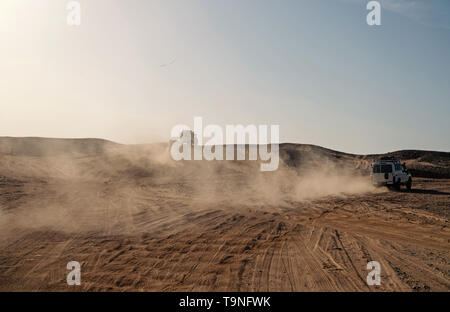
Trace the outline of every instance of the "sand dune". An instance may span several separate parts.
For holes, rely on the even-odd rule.
[[[407,162],[415,177],[413,192],[394,192],[372,187],[368,175],[369,163],[379,155],[352,155],[310,145],[284,144],[280,147],[281,165],[277,172],[261,172],[257,163],[249,161],[172,161],[166,144],[126,146],[98,139],[80,139],[0,138],[0,290],[74,290],[66,284],[66,263],[73,260],[82,263],[82,285],[75,290],[220,291],[448,291],[450,287],[449,269],[450,235],[448,224],[450,201],[450,153],[419,151],[403,151],[391,153]],[[380,262],[382,269],[382,285],[368,287],[365,281],[367,275],[366,264],[372,260]]]

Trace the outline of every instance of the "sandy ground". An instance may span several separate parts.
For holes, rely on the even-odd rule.
[[[364,185],[346,188],[334,193],[337,186],[320,184],[310,188],[306,182],[299,183],[302,190],[288,187],[291,183],[298,184],[302,177],[268,175],[248,180],[249,169],[234,164],[227,168],[214,167],[200,173],[198,164],[187,170],[185,165],[167,165],[162,159],[148,163],[140,157],[83,157],[65,158],[2,156],[0,171],[0,291],[314,291],[450,291],[450,231],[448,227],[450,210],[450,179],[415,179],[414,190],[396,192]],[[81,286],[68,286],[66,263],[77,260],[82,265]],[[381,286],[368,286],[366,282],[368,261],[378,261],[381,265]],[[279,190],[280,184],[287,184],[287,189]],[[347,181],[335,181],[343,185]]]

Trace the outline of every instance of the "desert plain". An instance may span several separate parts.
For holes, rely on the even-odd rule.
[[[280,145],[280,166],[276,172],[261,172],[256,161],[174,161],[169,157],[168,144],[124,145],[97,139],[72,139],[0,138],[0,291],[450,291],[450,153],[423,151],[401,151],[389,153],[405,162],[413,175],[413,189],[396,191],[372,186],[370,179],[370,163],[380,155],[356,155],[343,153],[312,145],[284,144]],[[81,286],[67,286],[67,264],[70,260],[81,263]],[[381,264],[381,285],[370,286],[366,284],[367,264],[372,260]]]

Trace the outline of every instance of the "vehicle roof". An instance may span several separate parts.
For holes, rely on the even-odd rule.
[[[400,161],[396,160],[377,160],[372,163],[374,164],[401,164]]]

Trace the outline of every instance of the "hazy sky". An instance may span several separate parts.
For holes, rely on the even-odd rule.
[[[381,26],[367,26],[366,0],[177,0],[81,0],[81,26],[69,27],[66,23],[66,0],[0,0],[0,136],[91,137],[105,138],[124,143],[144,143],[169,140],[171,127],[179,123],[192,125],[194,116],[202,116],[205,124],[280,124],[281,142],[310,143],[348,152],[363,153],[378,153],[402,149],[424,149],[450,151],[450,0],[383,0]]]

